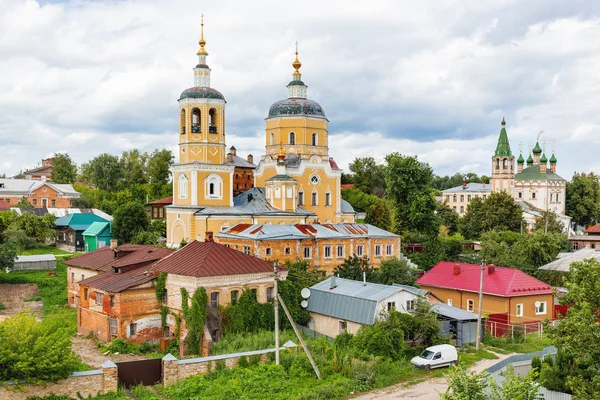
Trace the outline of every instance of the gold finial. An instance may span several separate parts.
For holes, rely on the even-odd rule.
[[[295,46],[296,44],[296,49],[295,53],[296,57],[295,60],[292,65],[295,69],[295,73],[298,74],[300,73],[299,70],[302,65],[298,58],[298,43],[296,40]]]
[[[198,52],[197,51],[197,55],[208,55],[208,54],[204,48],[206,42],[204,38],[204,31],[203,14],[201,14],[201,37],[199,41],[200,48]]]

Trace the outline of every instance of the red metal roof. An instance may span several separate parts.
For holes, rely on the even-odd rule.
[[[495,266],[494,272],[490,273],[486,270],[484,274],[484,282],[483,293],[505,297],[509,297],[552,293],[552,287],[541,281],[515,268],[508,268]],[[476,264],[463,264],[451,262],[440,262],[416,281],[416,284],[472,292],[479,292],[480,272],[481,266]],[[460,269],[460,273],[454,274],[454,268],[457,264]]]
[[[301,233],[309,235],[313,235],[313,236],[317,234],[317,230],[313,226],[306,224],[296,224],[294,225]]]
[[[171,205],[173,202],[173,196],[168,196],[170,197],[167,197],[153,201],[147,204],[154,206],[162,206]]]
[[[115,259],[113,251],[110,247],[104,247],[99,249],[82,255],[66,261],[65,264],[69,266],[82,268],[101,271],[109,271],[114,267],[121,267],[138,264],[150,261],[157,261],[175,251],[171,249],[143,245],[125,244],[116,248],[119,253],[119,257]]]
[[[591,226],[584,230],[585,233],[600,234],[600,224],[596,224],[596,225]]]
[[[215,242],[203,242],[193,241],[181,249],[155,264],[152,268],[153,271],[188,276],[201,277],[245,274],[273,272],[273,265],[268,262],[222,245]]]

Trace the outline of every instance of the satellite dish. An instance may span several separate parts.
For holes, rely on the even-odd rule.
[[[302,298],[306,299],[309,298],[310,294],[310,289],[308,288],[304,288],[301,290],[301,294]]]
[[[305,300],[304,299],[301,303],[301,305],[303,308],[307,308],[308,304],[309,303]]]
[[[541,303],[542,302],[536,301],[535,303],[535,307],[538,308],[540,307]]]

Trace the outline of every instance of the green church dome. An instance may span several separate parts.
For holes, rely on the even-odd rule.
[[[522,154],[520,154],[517,160],[517,163],[520,164],[524,164],[525,161]]]
[[[557,160],[554,154],[555,153],[553,153],[550,159],[550,163],[552,164],[556,164],[557,162]]]
[[[541,158],[540,161],[542,164],[546,164],[548,161],[547,157],[546,157],[545,153],[543,153]]]
[[[208,87],[193,87],[183,91],[180,96],[179,100],[187,98],[204,98],[225,100],[224,96],[218,91],[212,88]]]
[[[530,154],[527,160],[527,164],[530,165],[528,164],[533,164],[533,159],[531,154]]]
[[[536,142],[536,144],[532,151],[533,154],[541,154],[542,152],[542,150],[539,144],[539,142]]]

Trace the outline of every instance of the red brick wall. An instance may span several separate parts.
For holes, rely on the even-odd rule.
[[[254,178],[253,174],[254,170],[249,168],[235,167],[234,172],[233,188],[233,192],[234,196],[235,196],[250,189],[254,186]]]

